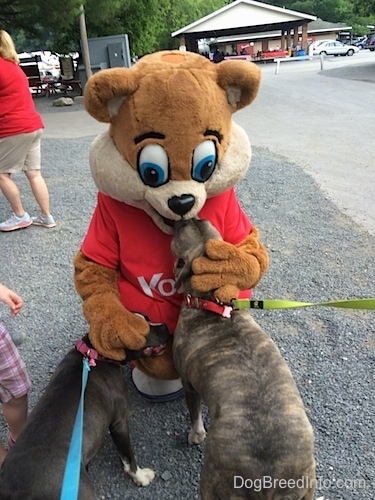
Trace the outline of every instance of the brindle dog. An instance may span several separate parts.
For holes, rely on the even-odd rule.
[[[192,424],[188,439],[190,444],[200,444],[205,440],[206,434],[201,415],[201,400],[208,406],[210,423],[205,444],[205,453],[200,486],[203,500],[249,499],[254,500],[313,500],[315,485],[314,437],[312,427],[306,415],[301,397],[290,370],[276,345],[254,320],[247,310],[233,310],[229,318],[208,310],[197,308],[199,295],[191,286],[191,265],[194,258],[204,255],[205,242],[211,238],[221,237],[208,221],[192,219],[175,223],[172,251],[176,258],[175,272],[177,283],[187,297],[183,304],[174,337],[173,352],[175,366],[181,375]]]

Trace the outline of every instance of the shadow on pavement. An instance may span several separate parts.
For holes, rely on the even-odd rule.
[[[375,83],[375,52],[374,54],[374,62],[365,64],[348,66],[339,68],[335,68],[321,71],[320,74],[324,76],[353,80],[357,80],[362,81]]]

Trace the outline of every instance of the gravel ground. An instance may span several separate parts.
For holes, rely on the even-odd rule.
[[[374,394],[374,312],[315,308],[273,311],[254,311],[254,316],[280,347],[293,372],[315,431],[318,484],[317,497],[324,496],[325,500],[375,499]],[[238,186],[238,193],[245,209],[258,227],[271,259],[270,269],[256,290],[256,298],[275,298],[305,301],[316,301],[375,296],[375,239],[345,216],[323,196],[317,184],[300,166],[260,148],[255,148],[252,163],[246,179]],[[2,281],[20,293],[25,299],[25,308],[16,320],[10,319],[6,308],[0,304],[0,311],[10,330],[27,337],[20,349],[34,383],[29,406],[34,406],[59,361],[75,340],[86,333],[87,328],[81,312],[81,303],[74,289],[72,260],[85,233],[95,202],[95,188],[90,176],[87,161],[90,138],[60,140],[43,139],[43,171],[50,190],[52,212],[57,221],[57,228],[49,230],[33,226],[21,231],[0,234]],[[156,478],[148,488],[138,489],[124,473],[109,436],[99,455],[92,462],[90,471],[100,499],[199,499],[199,476],[204,448],[187,446],[188,415],[184,400],[158,405],[145,402],[129,383],[131,411],[131,435],[139,465],[155,468]],[[24,176],[17,176],[26,209],[33,215],[38,211]],[[4,198],[0,196],[0,212],[2,221],[9,215],[9,208]],[[5,439],[6,427],[1,421],[0,434]]]

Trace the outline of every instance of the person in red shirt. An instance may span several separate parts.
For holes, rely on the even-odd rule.
[[[48,189],[45,181],[41,174],[41,141],[44,125],[40,115],[36,111],[26,75],[19,66],[19,59],[11,36],[5,30],[0,30],[0,148],[1,152],[0,161],[0,189],[10,205],[14,215],[4,222],[0,223],[0,231],[11,231],[27,227],[33,224],[51,228],[56,225],[53,217],[50,212],[49,195]],[[40,208],[40,214],[32,218],[24,209],[18,188],[11,175],[20,172],[24,172],[30,184],[34,196]]]
[[[144,210],[125,204],[98,191],[97,204],[88,229],[81,246],[81,252],[86,258],[118,273],[117,285],[121,302],[126,309],[147,318],[150,324],[165,324],[171,334],[175,331],[183,297],[175,287],[174,266],[174,259],[171,252],[172,235],[162,232]],[[199,214],[199,218],[209,220],[216,228],[227,242],[236,245],[242,242],[254,228],[251,222],[241,207],[235,194],[234,187],[207,200]],[[133,367],[132,377],[136,387],[143,396],[150,401],[161,402],[172,400],[182,394],[180,379],[155,381]],[[251,290],[240,290],[239,297],[248,299],[251,295]],[[96,348],[105,351],[107,339],[103,337],[103,345],[96,343]]]
[[[176,286],[171,242],[174,222],[181,219],[199,218],[209,220],[222,236],[222,240],[207,241],[204,256],[193,259],[192,287],[200,293],[208,293],[225,305],[238,296],[248,297],[268,267],[268,254],[260,240],[259,232],[242,209],[235,193],[235,185],[245,176],[251,156],[251,146],[245,131],[232,120],[232,115],[252,102],[258,91],[261,73],[257,66],[243,61],[225,61],[214,65],[204,57],[189,51],[162,51],[147,55],[130,68],[111,68],[98,72],[89,79],[85,87],[85,108],[95,119],[110,124],[108,130],[97,137],[91,145],[89,156],[91,172],[98,191],[97,204],[86,235],[74,260],[76,290],[83,300],[82,309],[89,327],[89,340],[98,353],[113,360],[122,361],[126,360],[126,349],[148,351],[146,338],[155,324],[165,326],[170,334],[165,351],[157,356],[138,357],[131,373],[135,387],[147,400],[158,402],[169,401],[181,395],[181,381],[173,363],[172,349],[174,332],[183,298]]]

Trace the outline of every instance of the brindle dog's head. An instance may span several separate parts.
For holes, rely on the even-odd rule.
[[[200,220],[193,218],[186,220],[182,219],[174,223],[174,235],[172,239],[171,248],[173,254],[176,258],[174,272],[176,279],[176,289],[181,287],[185,293],[192,293],[189,279],[192,274],[192,263],[195,258],[205,255],[205,244],[210,239],[222,239],[219,233],[208,220]]]

